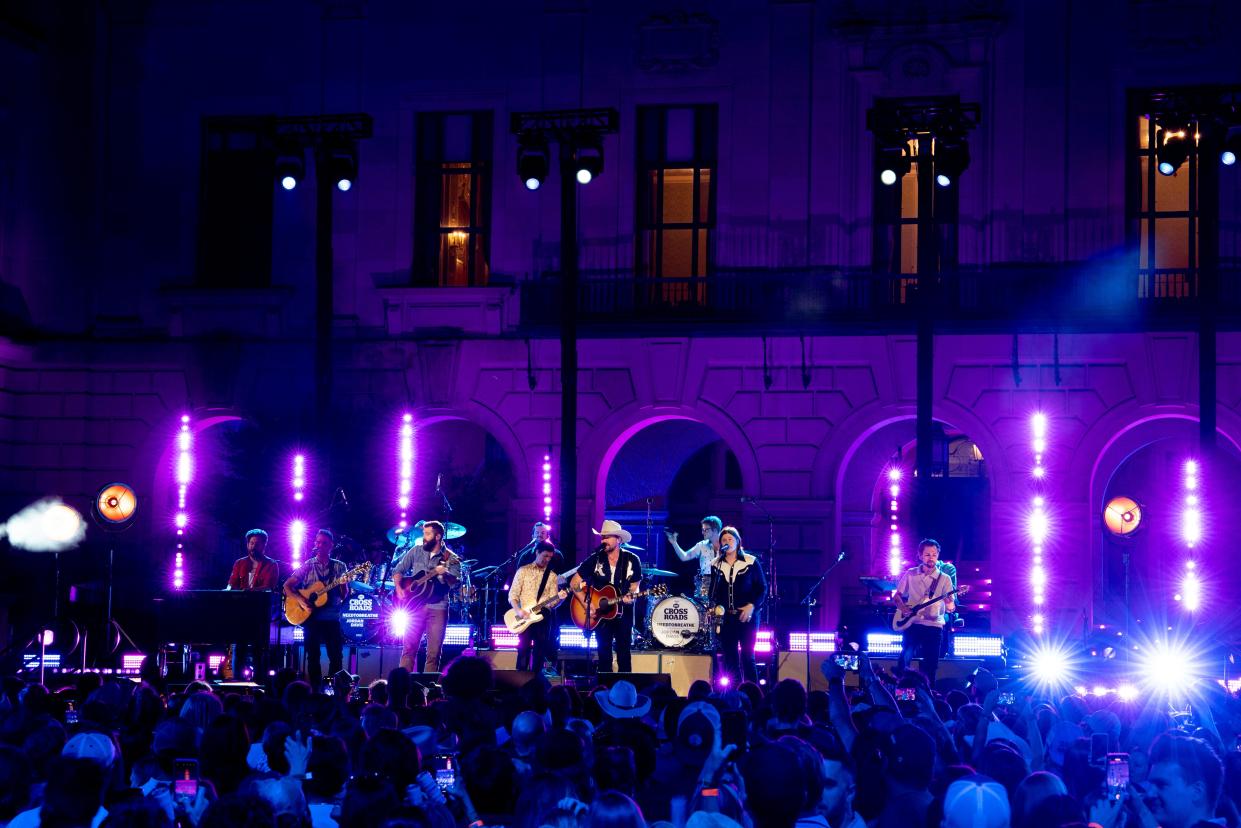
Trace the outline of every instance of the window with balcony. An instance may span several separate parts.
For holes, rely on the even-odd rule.
[[[651,106],[638,108],[637,274],[649,287],[648,300],[675,305],[703,305],[707,302],[706,279],[711,270],[711,246],[715,220],[715,185],[717,171],[717,108],[713,105],[693,106]]]
[[[204,287],[223,288],[258,288],[271,286],[271,273],[275,150],[267,119],[244,117],[213,117],[204,120],[200,192],[200,212],[197,266],[197,282]]]
[[[492,114],[488,112],[424,113],[418,115],[416,127],[417,157],[415,204],[415,244],[413,273],[415,284],[461,287],[487,285],[489,273],[490,186],[492,165]]]
[[[1200,169],[1198,148],[1201,138],[1198,122],[1191,120],[1166,127],[1144,113],[1132,116],[1135,162],[1130,188],[1130,220],[1138,250],[1138,299],[1185,299],[1196,295],[1199,260],[1200,188]]]

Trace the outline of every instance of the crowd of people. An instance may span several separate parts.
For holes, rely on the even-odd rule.
[[[1220,687],[1206,687],[1188,717],[1169,717],[1166,704],[1091,696],[1031,697],[979,670],[965,688],[938,694],[918,672],[878,673],[863,655],[856,673],[846,674],[831,658],[823,664],[828,690],[808,691],[795,679],[721,689],[699,681],[680,697],[665,683],[638,688],[625,679],[589,692],[535,676],[519,689],[497,689],[489,662],[467,654],[449,664],[439,685],[419,686],[403,668],[364,688],[342,671],[320,693],[291,671],[277,673],[264,691],[233,692],[200,683],[171,689],[153,668],[137,680],[86,674],[59,691],[9,677],[0,696],[0,824],[15,826],[188,826],[454,828],[642,828],[657,825],[679,828],[1056,828],[1062,826],[1197,828],[1240,824],[1241,754],[1236,749],[1238,702]],[[1109,775],[1099,756],[1100,749],[1126,756],[1127,782]]]

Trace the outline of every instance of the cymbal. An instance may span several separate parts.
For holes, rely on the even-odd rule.
[[[353,591],[365,593],[374,593],[375,591],[374,587],[359,581],[351,581],[349,585]]]
[[[628,551],[644,551],[643,547],[628,543],[622,543],[620,547]]]
[[[465,566],[472,566],[480,562],[478,559],[468,559],[466,560],[462,560],[461,564]]]
[[[643,567],[643,576],[660,577],[676,577],[677,573],[670,571],[653,567]]]
[[[398,526],[393,526],[388,530],[386,535],[388,542],[394,545],[400,545],[400,539],[408,536],[411,530],[409,527],[402,529]]]
[[[860,576],[859,580],[871,590],[879,592],[890,592],[896,589],[897,585],[896,581],[889,578],[870,576]]]
[[[442,521],[445,528],[445,540],[452,540],[464,536],[467,532],[466,527],[457,523]],[[412,528],[420,533],[427,520],[419,520]]]

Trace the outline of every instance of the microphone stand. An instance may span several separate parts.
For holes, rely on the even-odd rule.
[[[479,634],[475,636],[475,642],[490,645],[492,641],[491,630],[491,623],[495,616],[496,594],[499,590],[493,589],[492,579],[504,572],[525,553],[537,544],[533,538],[530,542],[515,552],[500,564],[496,566],[483,578],[484,586],[484,596],[482,614],[479,624],[480,628]]]
[[[823,572],[812,586],[801,603],[806,609],[807,614],[805,648],[806,658],[806,690],[809,694],[811,687],[811,648],[810,643],[814,610],[818,603],[816,595],[818,589],[829,574],[843,561],[845,556],[843,551],[834,562]]]
[[[764,623],[772,629],[772,661],[776,668],[775,676],[778,677],[780,645],[778,636],[772,623],[773,612],[780,599],[776,563],[774,555],[775,546],[774,531],[774,517],[762,504],[757,497],[748,497],[743,500],[752,504],[760,510],[768,523],[769,533],[769,542],[767,554],[768,594],[763,606],[758,627],[760,631]]]

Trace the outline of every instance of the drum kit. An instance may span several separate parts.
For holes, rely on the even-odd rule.
[[[350,582],[351,594],[340,614],[342,631],[347,641],[360,645],[392,643],[399,643],[386,622],[396,605],[394,579],[391,573],[399,559],[420,539],[424,520],[408,527],[393,526],[385,535],[394,548],[392,554],[373,566],[365,579]],[[470,623],[478,598],[478,591],[472,582],[473,569],[479,562],[475,559],[462,559],[461,564],[461,577],[448,594],[449,622]],[[455,540],[467,534],[467,528],[454,522],[445,522],[445,540]]]
[[[706,599],[706,579],[696,575],[693,595],[672,595],[649,601],[646,614],[645,635],[638,633],[638,647],[646,649],[675,649],[687,652],[714,652],[716,648],[713,628]],[[675,577],[677,573],[667,570],[651,567],[643,567],[644,577],[663,578]]]

